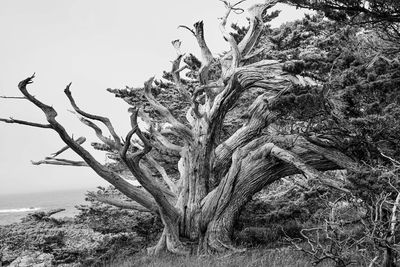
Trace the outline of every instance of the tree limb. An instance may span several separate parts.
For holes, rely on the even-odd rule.
[[[71,160],[54,158],[50,157],[46,157],[45,160],[36,161],[32,161],[30,162],[34,165],[40,165],[44,164],[53,165],[71,166],[82,167],[89,167],[87,163],[83,161],[75,161]]]
[[[52,126],[49,124],[43,124],[37,123],[26,121],[14,119],[12,118],[8,119],[0,118],[0,121],[7,123],[12,123],[24,125],[29,126],[41,128],[47,128],[52,129]]]
[[[242,40],[238,45],[238,48],[242,57],[246,57],[252,49],[257,41],[264,27],[262,16],[266,10],[274,6],[278,1],[276,0],[268,0],[263,4],[257,4],[253,6],[249,9],[250,19],[250,24],[249,29],[246,34]]]
[[[189,28],[189,27],[182,25],[178,27],[184,28],[190,31],[196,38],[198,44],[200,48],[202,57],[201,63],[202,63],[200,68],[199,71],[199,79],[201,84],[207,84],[209,77],[208,77],[210,65],[211,65],[213,58],[212,54],[206,43],[204,36],[204,26],[203,21],[199,21],[194,24],[194,30]]]
[[[121,145],[121,141],[119,137],[116,133],[113,126],[108,118],[96,115],[90,114],[81,110],[76,104],[75,100],[74,99],[70,90],[71,83],[65,88],[64,92],[70,101],[71,104],[75,111],[82,116],[85,117],[89,119],[100,121],[105,125],[114,139],[115,143],[116,143],[115,147],[120,147]]]
[[[92,198],[92,199],[102,203],[114,206],[119,208],[135,210],[143,212],[153,212],[146,208],[134,202],[131,202],[125,201],[107,196],[103,194],[97,194],[92,192],[88,192],[88,197]]]
[[[319,181],[323,184],[327,186],[346,193],[350,193],[350,191],[344,188],[344,183],[340,181],[335,180],[320,172],[314,168],[310,166],[303,160],[300,157],[293,153],[283,149],[277,146],[273,145],[271,148],[270,154],[274,156],[285,162],[294,166],[306,175],[310,179]]]
[[[237,10],[236,6],[244,1],[240,1],[236,4],[232,5],[225,1],[221,1],[224,2],[227,9],[225,15],[221,19],[220,26],[219,26],[225,40],[230,44],[231,50],[228,54],[221,59],[222,64],[223,68],[222,73],[222,79],[225,80],[231,76],[239,65],[241,58],[241,54],[235,39],[231,34],[227,32],[226,27],[227,20],[231,12]]]
[[[235,164],[232,164],[228,172],[223,178],[216,188],[213,189],[202,201],[202,218],[208,219],[215,214],[215,203],[221,196],[227,184],[231,188],[228,195],[224,195],[225,201],[228,199],[231,203],[235,203],[235,205],[225,205],[225,207],[218,207],[220,213],[226,208],[236,212],[247,202],[249,198],[266,186],[284,177],[304,172],[298,168],[290,161],[277,160],[276,152],[274,156],[271,152],[274,147],[276,147],[275,143],[284,145],[293,144],[289,151],[295,154],[308,166],[320,172],[329,170],[342,169],[340,166],[312,151],[300,147],[294,141],[296,137],[285,137],[263,136],[254,140],[235,151],[236,155]],[[345,156],[337,152],[337,157]]]
[[[59,155],[68,149],[69,149],[69,146],[65,146],[56,152],[51,154],[53,158],[54,157],[55,157]],[[83,137],[80,137],[76,140],[74,141],[80,145],[84,143],[86,140],[86,138],[82,136]]]
[[[148,162],[160,173],[163,179],[168,186],[171,191],[171,192],[175,194],[175,196],[178,196],[178,190],[177,186],[174,181],[170,178],[165,170],[158,162],[154,160],[154,158],[149,155],[146,156]]]
[[[25,97],[21,97],[17,96],[13,97],[15,96],[0,96],[0,98],[7,99],[27,99]]]
[[[120,149],[119,148],[117,143],[113,140],[104,136],[101,129],[94,123],[84,117],[80,116],[78,116],[79,119],[82,123],[91,128],[94,130],[96,135],[99,139],[101,141],[105,144],[111,148],[113,148],[116,150]]]
[[[171,204],[167,199],[165,195],[165,190],[158,184],[150,178],[146,171],[142,170],[139,165],[139,162],[152,148],[149,142],[143,135],[140,130],[138,126],[137,121],[138,110],[134,108],[130,108],[131,116],[131,124],[132,128],[129,132],[126,137],[125,143],[123,147],[120,152],[121,159],[123,160],[131,172],[137,180],[154,198],[160,210],[161,216],[167,216],[170,218],[179,216],[178,212]],[[128,151],[131,144],[131,139],[134,133],[140,138],[144,145],[143,149],[136,152],[131,155],[128,155]]]
[[[166,148],[173,151],[180,152],[182,151],[182,147],[174,144],[172,143],[158,131],[152,127],[150,129],[150,134],[151,132],[152,136],[156,138],[158,142],[164,146]]]
[[[169,129],[167,130],[165,129],[161,131],[159,129],[159,125],[156,126],[154,122],[152,122],[148,114],[146,113],[142,110],[139,110],[139,115],[142,120],[149,125],[149,132],[161,145],[170,150],[180,152],[183,148],[179,146],[174,144],[167,139],[163,134],[163,133],[168,134],[175,134],[178,138],[182,137],[173,130],[174,129]],[[155,128],[158,127],[158,129]]]
[[[269,106],[276,99],[270,96],[268,92],[257,97],[257,98],[249,108],[248,112],[251,116],[248,121],[225,141],[217,146],[215,150],[215,158],[213,168],[213,172],[215,173],[214,182],[213,180],[214,185],[218,184],[221,177],[225,174],[231,163],[231,157],[235,150],[243,146],[259,136],[266,127],[275,121],[278,113],[269,111]]]
[[[177,57],[172,63],[172,68],[171,73],[178,90],[188,102],[191,98],[189,92],[184,86],[181,81],[180,72],[186,68],[188,67],[186,66],[180,68],[180,64],[184,54],[182,54],[180,50],[181,42],[178,38],[177,40],[172,41],[172,44],[175,49],[177,53]]]

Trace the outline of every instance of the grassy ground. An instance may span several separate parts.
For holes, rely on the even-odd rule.
[[[103,265],[109,267],[134,267],[138,266],[161,267],[184,267],[188,266],[195,267],[208,267],[212,266],[219,267],[254,267],[258,266],[269,267],[292,267],[312,266],[312,260],[304,255],[304,253],[287,248],[281,249],[257,249],[238,254],[232,254],[213,256],[199,256],[179,257],[171,255],[165,255],[158,257],[151,257],[143,255],[138,255],[137,257],[118,262],[117,261],[109,263]],[[326,261],[318,265],[318,267],[329,267],[334,266],[332,262]]]

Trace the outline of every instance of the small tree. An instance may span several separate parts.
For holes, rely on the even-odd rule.
[[[237,5],[244,1],[233,4],[223,1],[227,11],[221,19],[220,26],[223,37],[230,44],[231,50],[218,58],[214,58],[206,43],[202,22],[194,23],[194,29],[185,26],[195,37],[201,50],[202,57],[200,61],[191,55],[185,57],[180,51],[180,40],[175,40],[173,44],[178,53],[170,72],[164,75],[172,81],[167,83],[148,79],[143,88],[132,90],[113,90],[120,96],[136,96],[138,105],[129,110],[132,129],[122,141],[108,118],[87,113],[78,107],[71,93],[69,84],[64,91],[82,122],[93,129],[102,144],[94,144],[97,148],[108,150],[118,166],[126,167],[130,172],[121,171],[113,164],[101,164],[81,145],[84,139],[74,140],[56,119],[56,110],[37,99],[27,91],[27,85],[33,82],[34,75],[22,81],[17,86],[25,98],[42,110],[49,124],[43,124],[11,119],[1,119],[1,121],[54,130],[68,147],[78,154],[83,160],[78,162],[51,157],[35,164],[50,164],[88,166],[132,201],[110,199],[106,196],[99,196],[98,200],[117,206],[151,212],[160,216],[164,226],[162,236],[156,245],[148,250],[150,254],[156,254],[164,250],[180,254],[190,253],[189,245],[182,241],[189,239],[197,244],[199,252],[220,252],[235,249],[230,241],[234,223],[241,209],[253,195],[268,185],[285,176],[301,173],[310,179],[315,179],[332,188],[347,192],[342,181],[333,179],[323,173],[327,170],[340,169],[356,170],[358,165],[330,144],[326,146],[315,138],[307,139],[298,135],[283,135],[269,127],[278,119],[280,112],[272,108],[293,84],[306,85],[308,80],[285,71],[285,63],[274,60],[265,60],[249,63],[260,52],[253,49],[265,25],[266,11],[278,1],[271,0],[253,6],[249,10],[249,28],[238,44],[226,28],[227,20],[232,12],[242,11]],[[177,168],[180,174],[174,179],[155,158],[152,148],[171,151],[178,156]],[[179,92],[181,112],[173,112],[162,104],[153,94],[167,90]],[[249,92],[255,92],[259,94],[247,108],[247,119],[233,120],[235,116],[244,116],[233,111],[241,96],[251,100]],[[142,131],[138,124],[138,116],[150,126],[148,133]],[[106,137],[95,122],[100,122],[106,126],[112,137]],[[128,181],[125,176],[133,176],[142,186],[138,187]],[[190,78],[180,76],[184,68],[189,68]],[[180,66],[183,57],[186,65]]]

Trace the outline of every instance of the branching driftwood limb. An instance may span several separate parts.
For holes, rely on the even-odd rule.
[[[89,119],[100,121],[105,125],[114,139],[115,142],[117,147],[121,147],[121,141],[119,137],[116,133],[113,126],[108,118],[96,115],[90,114],[82,110],[77,106],[75,101],[70,90],[71,83],[65,88],[64,92],[70,101],[71,104],[75,111],[82,116],[85,117]]]
[[[20,82],[18,87],[22,94],[32,103],[40,109],[41,109],[46,116],[47,120],[51,126],[59,135],[62,140],[75,152],[101,177],[109,182],[113,185],[120,191],[131,199],[137,202],[150,210],[157,212],[158,208],[153,198],[147,193],[137,188],[118,175],[98,162],[91,154],[70,137],[64,128],[56,119],[57,113],[54,108],[43,103],[29,93],[25,87],[33,82],[34,74],[32,76]]]

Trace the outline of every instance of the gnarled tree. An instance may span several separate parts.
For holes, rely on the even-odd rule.
[[[43,103],[28,92],[27,85],[32,83],[34,76],[21,81],[18,86],[25,98],[43,111],[48,123],[42,124],[13,119],[1,119],[1,121],[54,130],[69,148],[78,154],[84,161],[73,161],[56,158],[63,150],[35,164],[49,164],[87,166],[125,195],[130,201],[111,199],[107,196],[91,195],[100,201],[117,206],[151,212],[160,216],[165,228],[157,244],[148,250],[152,255],[164,250],[180,254],[190,253],[189,245],[182,240],[190,240],[197,244],[199,252],[234,250],[231,239],[234,222],[242,208],[255,193],[282,177],[302,173],[307,178],[319,181],[326,186],[346,192],[341,181],[333,179],[322,172],[337,169],[357,170],[357,165],[349,158],[334,148],[332,144],[314,138],[307,138],[297,135],[282,135],[272,127],[279,116],[279,112],[269,107],[274,106],[293,84],[307,85],[312,79],[287,72],[285,66],[292,63],[273,60],[262,60],[250,64],[249,59],[256,53],[254,47],[265,26],[266,11],[278,1],[271,0],[252,6],[248,11],[250,24],[247,32],[239,42],[229,33],[226,24],[230,13],[241,11],[239,4],[244,1],[233,4],[224,1],[227,10],[220,23],[221,33],[232,49],[216,59],[207,46],[202,22],[194,23],[194,29],[185,26],[195,37],[201,50],[201,61],[197,60],[193,55],[184,56],[180,51],[180,40],[172,42],[178,54],[173,63],[172,70],[164,75],[168,82],[149,79],[141,89],[109,90],[135,106],[129,110],[132,129],[122,141],[109,119],[85,112],[76,103],[68,85],[64,91],[77,115],[83,123],[94,130],[101,143],[94,143],[95,148],[108,151],[111,158],[115,160],[116,165],[102,164],[81,146],[85,138],[74,140],[56,119],[57,113],[54,108]],[[167,99],[158,100],[155,95],[166,90],[175,91],[180,101],[172,103],[179,106],[180,112],[173,112],[162,103]],[[177,172],[175,176],[165,170],[165,165],[158,160],[160,154],[168,153],[176,158]],[[247,107],[245,120],[234,120],[235,115],[241,117],[244,107],[237,112],[236,107],[243,97],[248,100],[257,95]],[[138,126],[138,117],[147,123],[149,130],[145,131]],[[107,137],[96,123],[103,123],[112,137]],[[128,181],[133,177],[141,184],[140,188]],[[182,59],[186,64],[181,68]],[[186,74],[182,74],[185,69],[189,70]]]

